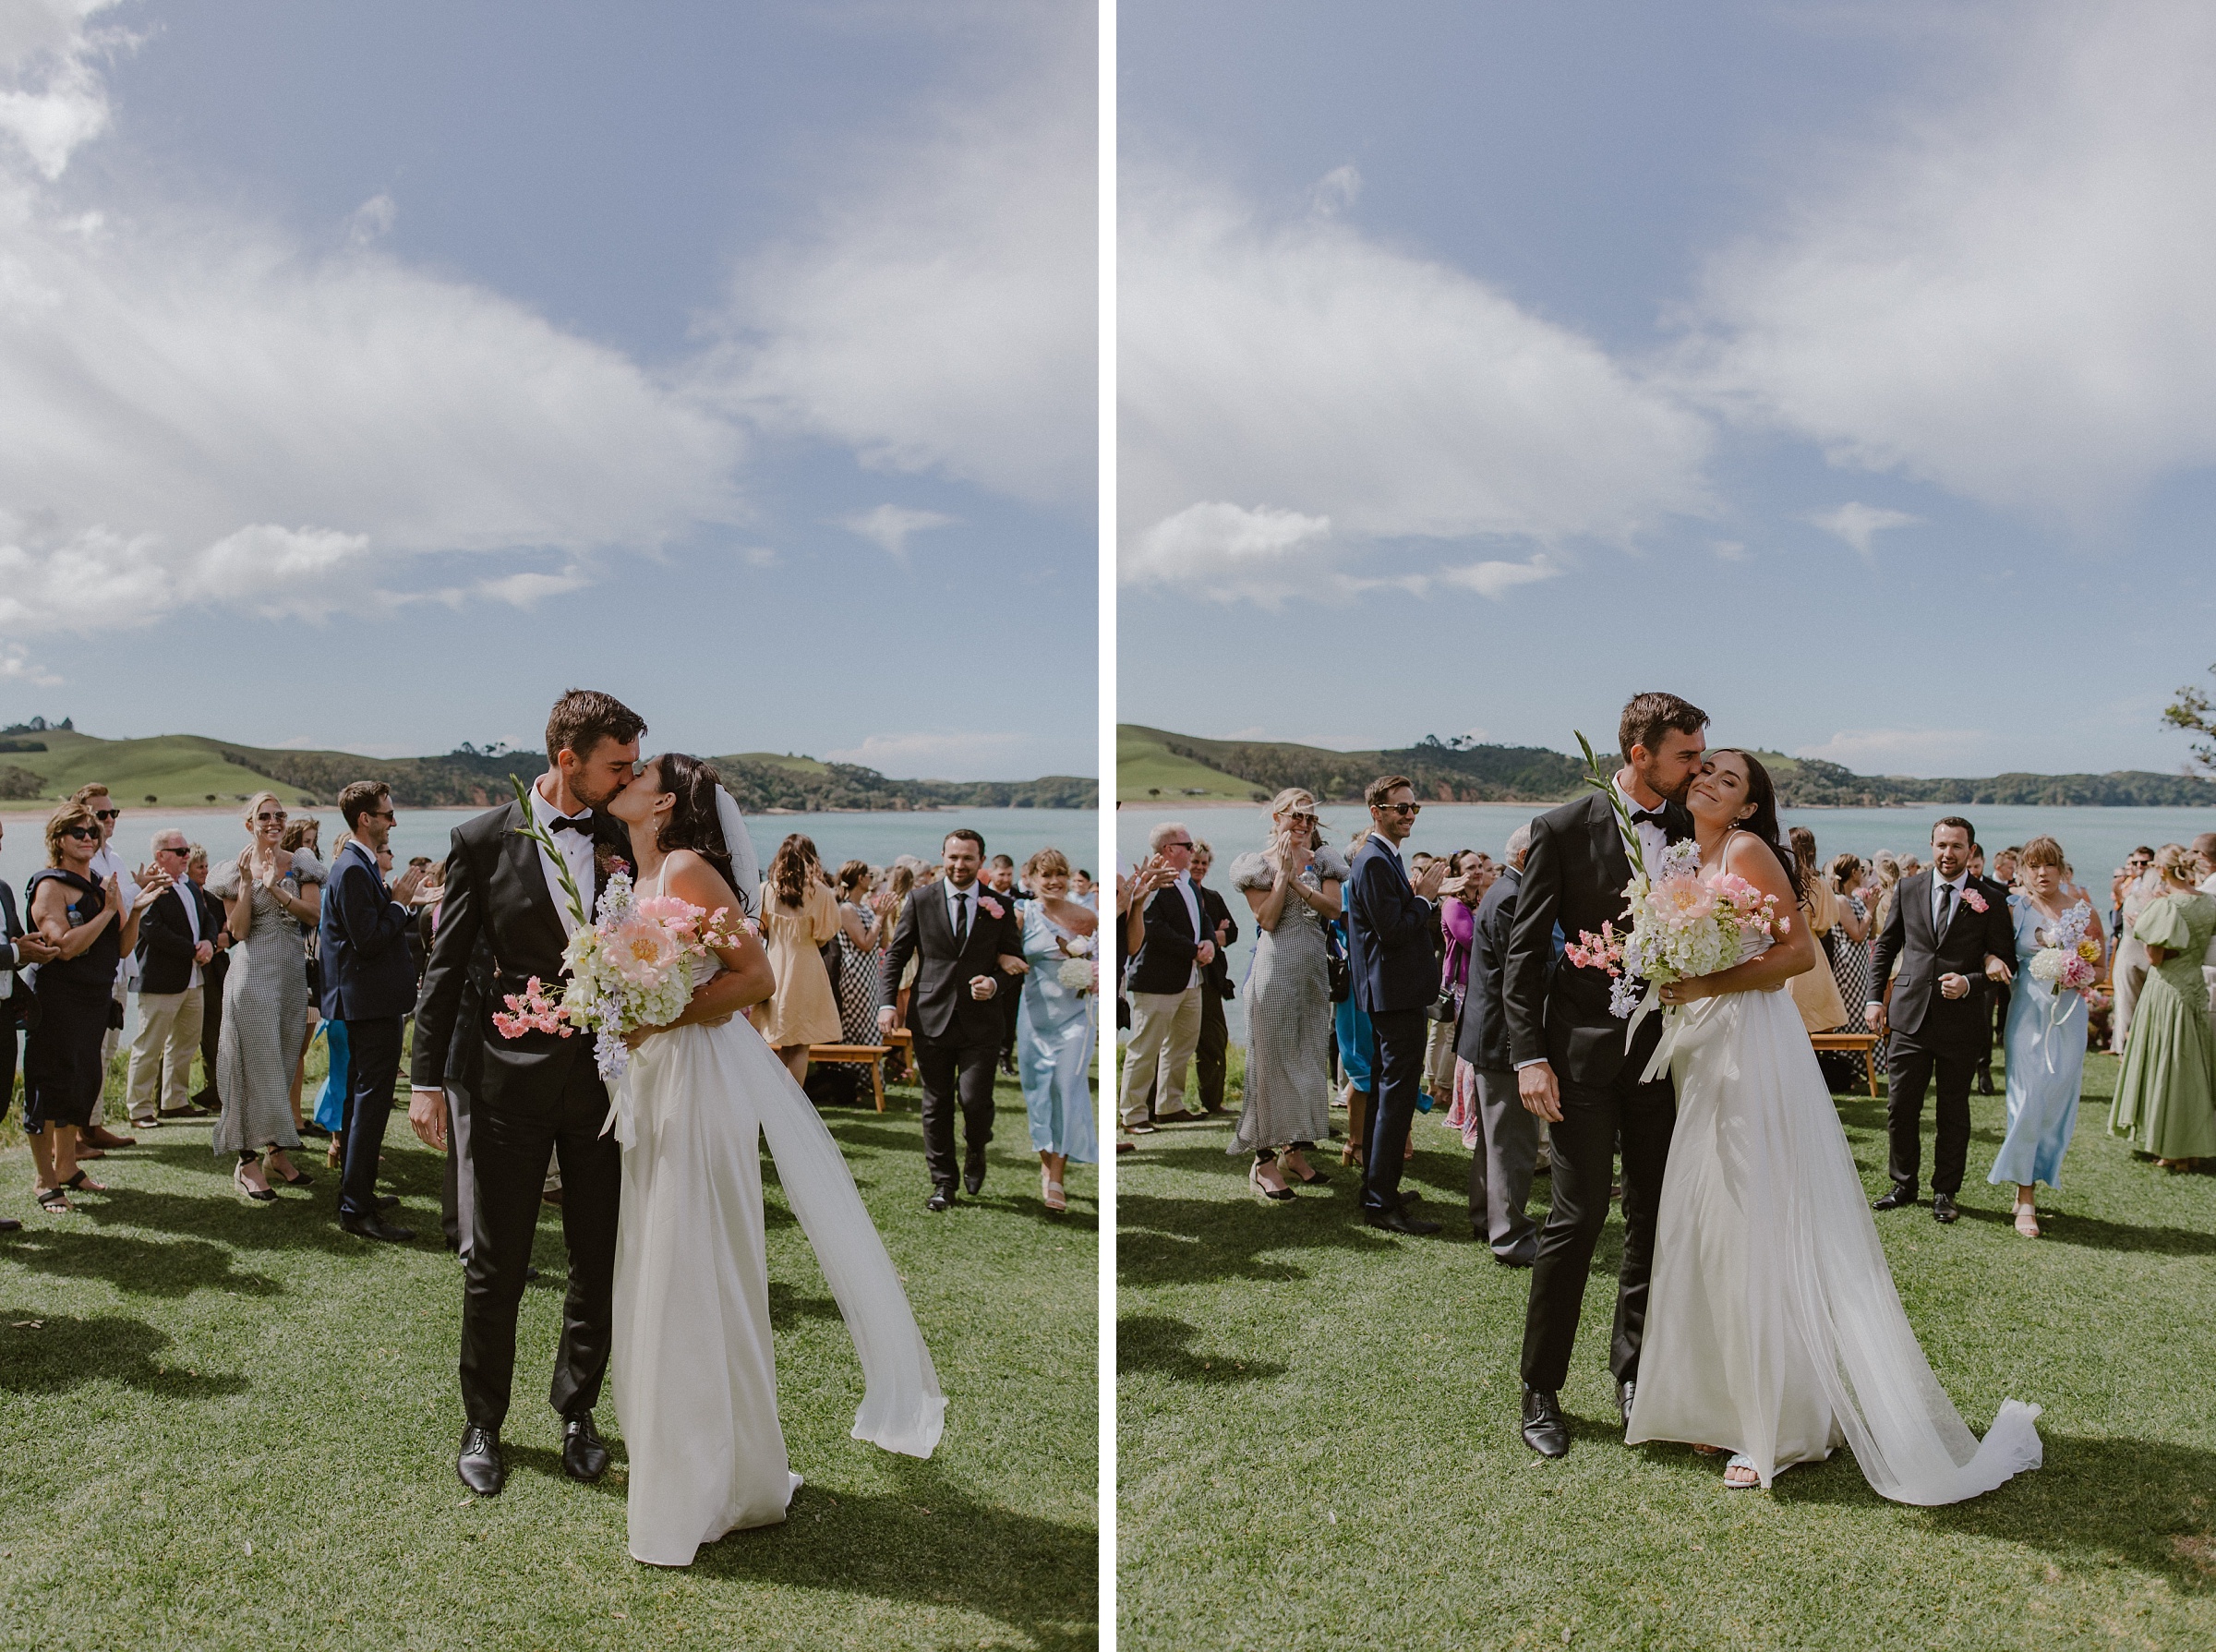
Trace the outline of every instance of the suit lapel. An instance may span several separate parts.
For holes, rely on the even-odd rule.
[[[1588,826],[1606,895],[1614,896],[1631,882],[1632,869],[1610,796],[1596,792],[1588,808]]]
[[[502,852],[531,914],[526,926],[539,930],[542,941],[559,953],[566,949],[568,935],[561,922],[557,892],[549,888],[538,844],[514,828],[524,823],[521,804],[511,802],[501,818]]]

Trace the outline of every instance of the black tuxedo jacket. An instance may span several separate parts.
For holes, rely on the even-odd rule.
[[[918,975],[910,994],[907,1025],[921,1039],[949,1045],[1001,1045],[1006,1031],[1005,995],[1015,990],[1016,978],[1001,972],[998,957],[1022,955],[1021,933],[1012,900],[972,884],[971,919],[966,942],[957,954],[944,886],[936,882],[914,889],[903,902],[883,974],[883,1005],[896,1007],[899,983],[910,956],[919,959]],[[994,996],[982,1001],[970,996],[970,981],[982,973],[995,981]],[[995,919],[980,905],[977,897],[993,899],[1003,910]]]
[[[1474,918],[1469,969],[1455,1053],[1475,1067],[1497,1070],[1511,1067],[1511,1042],[1503,1007],[1505,963],[1517,907],[1521,875],[1513,867],[1504,867],[1487,890]]]
[[[1207,936],[1196,935],[1183,894],[1174,885],[1156,891],[1144,909],[1142,944],[1129,964],[1126,985],[1126,992],[1166,995],[1185,992],[1192,979],[1198,945]],[[1196,888],[1196,899],[1205,922],[1206,910]]]
[[[416,1022],[411,1053],[411,1085],[441,1089],[474,955],[481,937],[490,945],[491,971],[479,1008],[482,1070],[476,1098],[487,1105],[524,1111],[553,1105],[570,1079],[572,1063],[593,1061],[593,1041],[587,1036],[528,1032],[513,1040],[502,1037],[490,1020],[508,995],[521,993],[535,974],[549,991],[560,984],[566,939],[558,888],[549,888],[537,844],[514,829],[524,819],[521,805],[512,802],[468,820],[452,831],[439,928],[416,1003]],[[595,812],[595,845],[628,857],[628,836],[618,822]],[[580,891],[588,902],[596,900],[602,880],[596,870],[595,889]]]
[[[335,1021],[403,1018],[414,1007],[417,994],[417,975],[408,940],[414,915],[391,897],[375,865],[358,845],[351,842],[334,862],[322,897],[319,927],[322,1014]]]
[[[1878,942],[1873,962],[1873,993],[1885,1000],[1888,1027],[1926,1045],[1961,1043],[1971,1054],[1988,1046],[1990,1007],[1983,970],[1989,953],[2014,964],[2015,942],[2013,921],[2005,897],[1996,897],[1989,885],[1973,877],[1967,881],[1965,893],[1974,890],[1988,908],[1982,914],[1957,898],[1945,936],[1935,934],[1933,906],[1933,876],[1929,869],[1900,882]],[[1946,1001],[1938,991],[1938,977],[1953,971],[1969,978],[1971,991],[1961,1000]],[[1900,964],[1897,979],[1891,974],[1896,959]]]
[[[211,921],[211,898],[204,898],[188,883],[174,886],[155,899],[141,915],[137,954],[141,971],[137,991],[160,995],[182,993],[189,986],[196,942],[184,903],[187,898],[195,900],[199,939],[213,942],[223,922],[220,912]]]
[[[1547,1059],[1560,1079],[1594,1089],[1612,1085],[1628,1063],[1643,1068],[1660,1035],[1660,1016],[1649,1014],[1630,1051],[1626,1049],[1625,1022],[1609,1014],[1610,979],[1603,970],[1571,966],[1556,950],[1556,929],[1568,940],[1625,916],[1632,868],[1609,794],[1597,791],[1535,818],[1509,938],[1502,998],[1513,1066]],[[1668,842],[1692,837],[1694,823],[1680,803],[1667,802],[1662,826]]]
[[[1347,935],[1353,995],[1357,1007],[1370,1014],[1423,1009],[1436,1002],[1441,990],[1439,959],[1434,941],[1438,927],[1435,904],[1416,896],[1398,854],[1379,836],[1371,835],[1356,853],[1346,889]]]

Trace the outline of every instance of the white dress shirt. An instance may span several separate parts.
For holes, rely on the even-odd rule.
[[[555,839],[580,896],[589,909],[594,898],[594,843],[590,835],[568,831],[555,832],[551,823],[561,814],[541,793],[537,781],[529,790],[535,823]],[[543,845],[536,847],[546,882],[566,936],[574,933],[578,924],[562,885],[560,867]]]
[[[103,843],[94,854],[89,870],[92,882],[99,884],[111,874],[117,877],[121,899],[117,922],[120,925],[136,905],[139,892],[130,869],[109,844]],[[119,988],[136,988],[138,972],[135,953],[126,953],[120,959],[116,983]]]
[[[1954,891],[1947,909],[1951,922],[1952,913],[1959,910],[1969,877],[1968,869],[1952,880],[1943,880],[1933,871],[1932,898],[1932,914],[1936,931],[1941,909],[1942,891],[1950,888]],[[1944,932],[1940,931],[1938,938],[1944,939]]]
[[[1668,846],[1667,834],[1660,821],[1633,821],[1633,827],[1638,837],[1647,873],[1652,875],[1658,871],[1662,855]],[[1635,813],[1645,808],[1625,791],[1620,781],[1613,783],[1614,792],[1627,813]]]
[[[187,879],[173,886],[185,910],[188,928],[196,951],[201,937],[199,907],[196,892]],[[196,957],[188,976],[187,990],[199,988],[203,985],[202,970]]]
[[[1180,893],[1188,912],[1196,943],[1211,939],[1204,928],[1202,910],[1187,873],[1179,873],[1171,886]],[[1202,971],[1197,962],[1188,979],[1187,989],[1199,985]]]

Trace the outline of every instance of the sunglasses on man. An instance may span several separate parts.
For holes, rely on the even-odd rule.
[[[1388,802],[1377,805],[1380,810],[1408,816],[1413,816],[1420,813],[1422,805],[1416,802]]]
[[[94,816],[98,821],[110,822],[119,818],[121,813],[119,809],[111,808],[106,810],[99,810],[93,811]]]

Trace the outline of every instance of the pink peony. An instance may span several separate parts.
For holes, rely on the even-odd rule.
[[[650,984],[660,980],[682,958],[682,947],[680,937],[662,924],[643,916],[626,918],[606,940],[606,954],[620,976],[634,983]]]
[[[979,901],[980,909],[996,920],[1004,917],[1004,908],[990,896],[981,896]]]
[[[1716,910],[1717,894],[1696,878],[1687,875],[1670,877],[1655,886],[1650,897],[1650,907],[1658,915],[1676,926],[1689,926],[1707,919]]]

